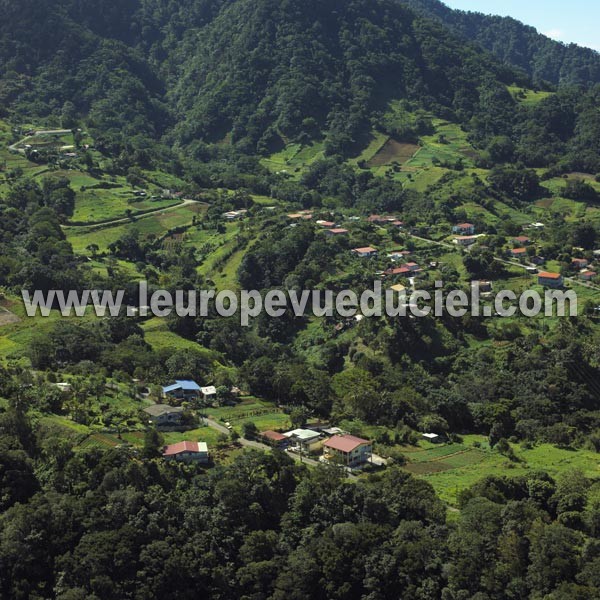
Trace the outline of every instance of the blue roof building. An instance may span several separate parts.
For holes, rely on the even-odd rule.
[[[201,388],[194,380],[176,380],[174,384],[162,387],[163,394],[166,396],[181,397],[195,397],[200,396]]]

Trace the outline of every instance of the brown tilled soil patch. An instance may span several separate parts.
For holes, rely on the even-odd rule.
[[[377,167],[387,165],[393,162],[398,162],[400,165],[407,161],[417,152],[419,148],[416,144],[402,143],[392,139],[389,139],[375,155],[368,161],[367,166],[370,167]]]
[[[10,324],[19,322],[22,319],[16,315],[5,308],[0,307],[0,327]]]

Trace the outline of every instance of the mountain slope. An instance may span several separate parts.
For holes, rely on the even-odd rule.
[[[332,152],[345,152],[361,134],[370,129],[370,118],[391,98],[404,98],[439,114],[453,115],[460,110],[469,118],[479,100],[479,87],[486,80],[513,82],[519,75],[433,21],[417,16],[403,5],[387,0],[308,0],[302,3],[272,0],[238,0],[227,5],[213,21],[179,48],[182,60],[172,97],[182,120],[177,132],[179,139],[185,143],[198,138],[217,140],[231,130],[233,139],[249,149],[267,147],[277,138],[302,139],[324,130],[328,131],[327,142]]]
[[[12,111],[20,122],[27,116],[57,124],[79,118],[116,153],[153,146],[158,139],[202,157],[204,145],[228,141],[247,154],[266,153],[291,142],[323,141],[326,154],[350,155],[363,148],[372,129],[381,127],[391,100],[403,100],[401,119],[411,120],[420,109],[463,126],[474,144],[483,149],[497,136],[523,137],[512,129],[520,106],[507,90],[507,85],[528,86],[529,78],[517,64],[540,78],[593,82],[598,55],[548,41],[550,50],[534,52],[533,42],[520,40],[526,34],[539,42],[546,39],[514,21],[453,12],[430,0],[410,0],[411,7],[397,0],[191,0],[128,0],[117,5],[106,0],[28,0],[18,3],[0,0],[0,114]],[[545,136],[546,117],[542,113],[541,126],[527,134],[533,141]],[[514,28],[514,44],[503,41],[508,27]],[[477,28],[479,44],[466,40]],[[485,42],[501,60],[480,46]],[[581,112],[569,99],[570,112]],[[562,136],[566,141],[574,132],[568,131]]]
[[[438,0],[402,0],[403,3],[430,18],[435,18],[458,34],[481,45],[504,63],[520,68],[537,82],[547,81],[553,84],[587,84],[600,83],[600,53],[574,44],[566,45],[551,39],[541,34],[534,28],[509,17],[490,16],[479,13],[456,10],[451,9]]]

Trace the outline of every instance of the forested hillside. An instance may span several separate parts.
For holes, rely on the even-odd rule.
[[[534,28],[509,17],[498,17],[476,12],[467,12],[451,9],[438,0],[402,0],[409,6],[430,18],[435,17],[456,33],[481,45],[504,63],[520,68],[525,72],[537,83],[566,84],[566,85],[600,83],[600,54],[596,51],[571,44],[567,45],[553,40],[537,32]]]
[[[208,599],[227,600],[586,600],[600,597],[600,83],[598,53],[553,42],[511,19],[456,12],[428,0],[0,0],[0,598],[25,600]],[[283,311],[277,319],[263,312],[245,322],[216,312],[143,314],[152,293],[171,295],[184,310],[195,291],[234,296],[312,291],[361,293],[378,284],[407,310],[404,316]],[[29,316],[23,292],[123,292],[119,314],[88,309],[64,316],[52,301],[43,315]],[[412,314],[417,305],[403,293],[470,294],[479,287],[481,312]],[[533,315],[521,309],[501,318],[495,295],[502,290],[519,298],[559,291],[568,297]],[[331,451],[339,434],[360,453]]]

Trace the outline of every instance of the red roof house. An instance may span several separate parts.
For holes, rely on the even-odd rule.
[[[587,267],[589,263],[587,259],[579,258],[573,258],[571,263],[573,267],[579,268],[581,269]]]
[[[517,236],[512,239],[513,244],[518,245],[528,245],[531,241],[529,237],[525,236]]]
[[[515,248],[511,249],[511,255],[514,257],[519,257],[517,258],[523,257],[527,255],[527,249],[522,247],[518,247],[520,248]]]
[[[203,442],[183,441],[178,443],[170,445],[164,447],[163,452],[163,457],[180,461],[191,462],[208,462],[209,454],[207,444]]]
[[[555,288],[561,287],[563,284],[563,279],[562,275],[558,273],[544,272],[540,272],[538,275],[538,284],[543,286]]]
[[[351,467],[355,467],[367,463],[372,453],[372,442],[352,435],[335,435],[324,443],[325,454],[328,459],[345,465]]]
[[[365,258],[376,256],[378,253],[377,249],[376,249],[372,247],[359,247],[361,248],[356,248],[352,250],[353,251],[351,252],[360,257]]]
[[[282,445],[288,441],[288,438],[281,433],[270,430],[266,430],[259,434],[262,439],[267,443],[274,446],[278,446]]]
[[[394,276],[395,275],[409,275],[411,272],[410,268],[409,268],[405,266],[401,266],[403,267],[393,268],[389,269],[385,271],[385,274]]]

